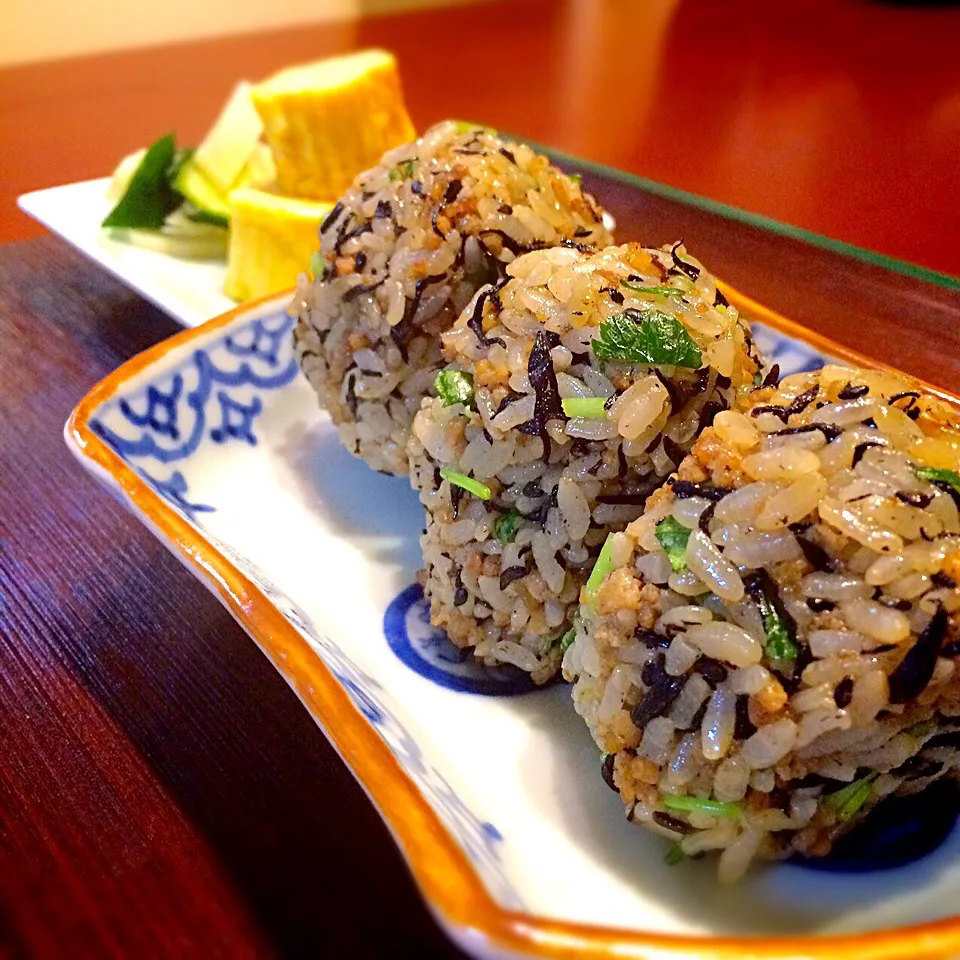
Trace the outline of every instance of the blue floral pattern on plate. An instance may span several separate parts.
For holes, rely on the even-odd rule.
[[[390,695],[379,682],[355,663],[338,644],[317,627],[304,609],[261,573],[256,566],[221,540],[207,533],[207,538],[249,578],[300,633],[339,681],[358,710],[374,728],[443,821],[477,869],[489,890],[502,905],[517,909],[523,906],[521,898],[505,872],[502,860],[503,836],[496,826],[475,814],[438,769],[427,760],[421,747],[398,718]]]
[[[288,386],[298,373],[290,336],[294,320],[279,309],[272,315],[237,326],[188,355],[176,368],[159,375],[157,380],[103,404],[90,427],[152,486],[168,503],[201,530],[200,515],[215,512],[217,505],[197,502],[190,494],[188,476],[191,460],[203,444],[236,442],[256,447],[258,421],[265,408],[264,395]],[[522,908],[520,898],[501,864],[504,838],[495,825],[475,814],[440,771],[428,761],[420,745],[400,721],[383,686],[360,667],[331,638],[317,628],[305,611],[266,577],[255,565],[206,529],[203,536],[254,582],[304,637],[341,684],[359,711],[379,734],[476,866],[489,890],[504,907]],[[483,685],[482,669],[475,667],[476,680]]]
[[[188,459],[206,441],[223,444],[234,440],[256,446],[255,424],[263,409],[262,393],[280,389],[292,381],[298,373],[290,336],[294,320],[281,310],[273,316],[255,319],[192,354],[176,369],[138,392],[106,403],[90,427],[121,456],[142,466],[144,462],[170,464]],[[165,497],[181,507],[175,498],[187,495],[183,477],[171,487],[173,473],[163,479],[150,474],[151,482]]]
[[[403,663],[424,677],[449,689],[477,694],[500,696],[531,692],[535,687],[527,674],[510,665],[489,669],[479,664],[470,651],[456,647],[448,638],[443,630],[431,624],[429,606],[419,585],[412,585],[400,593],[388,607],[384,617],[384,633],[390,648]]]

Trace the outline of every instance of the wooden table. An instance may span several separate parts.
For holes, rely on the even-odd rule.
[[[452,116],[483,121],[566,151],[947,273],[960,274],[960,63],[956,55],[960,8],[888,4],[873,0],[510,0],[449,9],[33,65],[0,71],[0,241],[40,235],[40,230],[12,207],[15,196],[27,190],[108,174],[121,156],[174,128],[186,144],[200,139],[238,78],[262,78],[282,65],[370,45],[384,45],[398,54],[413,118],[419,127]]]
[[[94,382],[127,358],[176,330],[175,324],[53,238],[0,247],[0,956],[28,957],[456,956],[423,907],[384,827],[305,711],[235,623],[153,538],[95,486],[72,461],[59,434],[71,408]],[[666,241],[683,235],[693,250],[735,286],[815,329],[948,388],[960,384],[960,292],[813,247],[588,173],[583,180],[618,217],[622,237]],[[564,114],[528,115],[535,95],[522,83],[514,100],[503,93],[483,103],[465,95],[463,112],[529,131],[542,140],[560,140]],[[142,118],[132,113],[150,73],[145,67],[132,76],[122,135],[111,122],[102,127],[112,155],[155,133],[170,92],[160,92]],[[448,60],[436,60],[436,79],[428,83],[428,66],[408,60],[408,84],[419,122],[454,110],[453,101],[436,107],[456,71]],[[284,54],[276,42],[257,74],[287,59],[381,39],[382,23],[362,26],[351,40],[339,27]],[[521,31],[533,32],[537,11],[549,17],[540,39],[559,57],[564,48],[551,6],[517,3],[505,23],[507,51],[518,52]],[[43,174],[77,163],[62,179],[101,172],[92,137],[77,129],[75,154]],[[228,85],[213,80],[200,92],[188,137],[198,134]],[[215,65],[224,79],[245,72],[239,40]],[[396,41],[409,42],[416,24],[433,23],[416,15],[395,21]],[[480,33],[458,63],[467,72],[480,61]],[[105,68],[98,82],[117,96],[124,85]],[[494,13],[481,7],[472,15],[490,31]],[[560,59],[541,79],[549,86],[562,74]],[[169,68],[160,85],[190,85]],[[902,211],[885,198],[876,221]],[[683,19],[699,38],[705,26]]]

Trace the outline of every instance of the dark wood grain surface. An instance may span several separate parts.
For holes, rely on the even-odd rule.
[[[197,143],[239,78],[257,80],[290,63],[379,44],[397,52],[412,117],[419,128],[450,116],[482,121],[573,153],[960,277],[960,59],[956,54],[960,9],[955,5],[843,0],[503,0],[451,8],[209,40],[0,69],[0,241],[40,235],[40,229],[14,208],[14,197],[25,191],[109,174],[121,156],[174,129],[184,143]],[[231,31],[227,4],[223,32]]]
[[[305,711],[239,627],[159,543],[94,484],[71,459],[60,435],[67,414],[88,388],[118,364],[177,329],[175,324],[55,239],[0,247],[0,948],[22,957],[456,956],[429,917],[383,825]],[[960,385],[960,294],[747,226],[587,173],[584,181],[618,217],[621,237],[665,241],[684,236],[692,252],[744,292],[837,339],[951,389]]]
[[[89,386],[133,354],[179,329],[174,323],[54,239],[0,248],[0,956],[37,957],[460,956],[430,919],[385,828],[353,779],[287,686],[227,613],[156,540],[80,470],[62,441],[63,421]]]

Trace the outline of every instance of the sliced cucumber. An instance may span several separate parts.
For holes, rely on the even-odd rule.
[[[169,233],[186,236],[211,236],[224,235],[227,229],[220,223],[211,223],[205,211],[200,211],[187,200],[182,206],[168,216],[163,229],[165,233]]]
[[[209,233],[192,235],[155,230],[127,229],[110,231],[110,235],[114,239],[169,256],[191,260],[223,260],[226,255],[229,234],[223,229],[208,227]]]
[[[166,218],[181,202],[180,197],[171,187],[168,177],[170,166],[176,151],[173,134],[168,134],[158,140],[147,149],[126,185],[121,197],[102,223],[103,227],[159,229]]]
[[[107,190],[106,199],[115,205],[126,191],[134,174],[139,167],[146,153],[146,148],[142,148],[122,158],[113,173]]]
[[[174,183],[174,187],[192,206],[194,215],[189,217],[196,222],[207,223],[222,227],[229,226],[229,208],[227,199],[211,182],[197,165],[194,159],[189,159],[181,167]]]

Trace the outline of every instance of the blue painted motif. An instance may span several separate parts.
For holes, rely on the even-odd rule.
[[[185,514],[191,521],[195,521],[196,514],[214,512],[216,508],[210,505],[191,501],[186,498],[187,488],[187,482],[183,475],[180,471],[174,471],[168,480],[164,481],[157,480],[144,470],[140,469],[139,473],[157,492]]]
[[[318,629],[305,611],[266,577],[248,559],[214,536],[206,534],[207,539],[252,581],[302,635],[340,683],[356,707],[384,741],[467,855],[497,901],[509,908],[523,909],[523,902],[504,869],[502,853],[505,838],[495,825],[478,817],[438,769],[428,760],[418,743],[399,719],[390,695],[377,680],[360,667],[330,638]]]
[[[129,421],[136,426],[148,428],[160,435],[167,435],[173,440],[179,439],[179,431],[177,425],[177,407],[183,388],[183,376],[174,375],[169,393],[163,393],[152,385],[148,386],[146,393],[147,405],[144,414],[138,414],[124,398],[119,401],[120,410]]]
[[[496,696],[511,695],[530,692],[536,688],[527,674],[510,665],[496,668],[485,667],[478,663],[470,651],[455,647],[443,630],[431,625],[429,607],[419,585],[414,584],[402,591],[388,607],[384,617],[384,632],[389,646],[401,661],[420,675],[440,685],[457,691]]]
[[[291,335],[294,319],[280,310],[268,317],[254,319],[188,355],[180,365],[134,393],[102,405],[90,428],[142,474],[165,499],[192,520],[199,513],[215,511],[215,505],[200,503],[188,495],[189,480],[182,471],[158,472],[157,466],[186,462],[207,439],[220,445],[234,440],[254,447],[257,443],[257,422],[264,409],[262,394],[285,387],[297,374]]]
[[[779,364],[781,376],[816,370],[830,362],[836,362],[834,357],[823,354],[806,344],[792,339],[761,323],[751,323],[755,342],[761,354],[770,365]]]
[[[254,447],[257,442],[253,429],[254,420],[262,411],[263,407],[261,399],[256,397],[247,405],[231,398],[225,391],[218,391],[216,395],[221,411],[221,425],[210,430],[210,438],[220,444],[231,438],[242,439]]]

